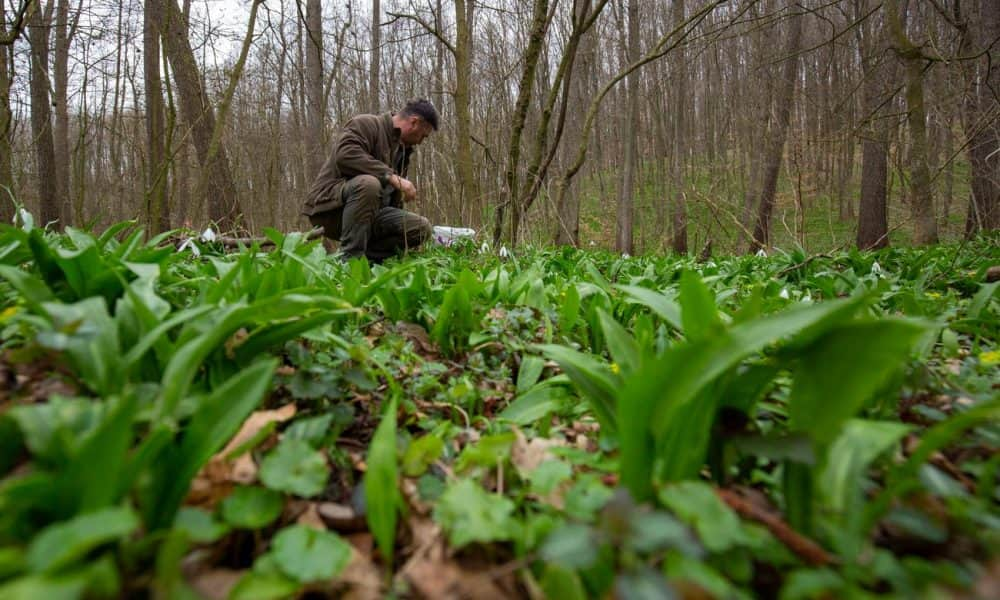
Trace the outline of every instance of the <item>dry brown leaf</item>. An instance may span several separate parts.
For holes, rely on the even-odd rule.
[[[505,593],[494,581],[488,572],[465,569],[453,560],[445,558],[439,560],[431,556],[419,555],[411,558],[403,568],[398,576],[404,579],[415,593],[416,597],[431,600],[464,600],[472,598],[483,600],[499,600],[509,598],[510,594]]]
[[[350,600],[375,600],[383,597],[382,580],[379,571],[369,558],[370,554],[363,554],[355,549],[352,553],[351,559],[347,566],[338,578],[338,583],[347,587],[338,597]]]
[[[298,409],[294,403],[289,403],[277,409],[258,411],[253,412],[242,425],[236,434],[216,457],[221,457],[226,455],[255,436],[259,431],[272,422],[284,422],[294,417]]]
[[[225,569],[214,569],[198,574],[188,582],[192,589],[200,596],[208,600],[224,600],[229,597],[231,591],[245,571]]]
[[[326,530],[327,528],[326,524],[318,512],[318,503],[310,502],[304,511],[300,514],[295,523],[319,530]]]
[[[544,462],[556,458],[551,452],[552,448],[567,445],[558,439],[532,438],[529,442],[520,430],[515,430],[516,437],[511,450],[511,462],[518,469],[519,473],[523,476],[535,470]]]

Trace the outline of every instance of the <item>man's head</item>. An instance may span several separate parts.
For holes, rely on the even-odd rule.
[[[438,129],[438,114],[435,108],[427,99],[416,99],[408,102],[403,109],[394,116],[394,123],[401,131],[400,141],[406,146],[415,146],[420,144],[430,133]]]

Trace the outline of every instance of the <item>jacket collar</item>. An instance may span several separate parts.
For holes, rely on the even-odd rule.
[[[388,138],[391,146],[397,146],[400,142],[401,130],[393,125],[393,117],[395,113],[389,112],[385,112],[382,116],[385,129],[388,135]]]

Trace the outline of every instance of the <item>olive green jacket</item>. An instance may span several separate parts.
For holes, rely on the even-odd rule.
[[[310,216],[319,213],[343,208],[342,190],[345,182],[354,177],[365,174],[377,177],[384,187],[389,185],[388,178],[393,173],[405,178],[412,148],[404,148],[400,141],[400,130],[392,125],[392,112],[379,115],[365,114],[355,116],[344,125],[334,141],[332,152],[309,189],[303,214]],[[390,203],[394,206],[401,206],[401,193],[393,189]]]

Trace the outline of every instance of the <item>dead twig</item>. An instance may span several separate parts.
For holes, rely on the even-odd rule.
[[[781,542],[804,561],[814,566],[824,566],[836,563],[836,559],[814,541],[802,535],[794,530],[779,517],[766,511],[750,502],[734,491],[723,489],[717,489],[716,493],[727,505],[744,518],[755,521],[763,525]]]

